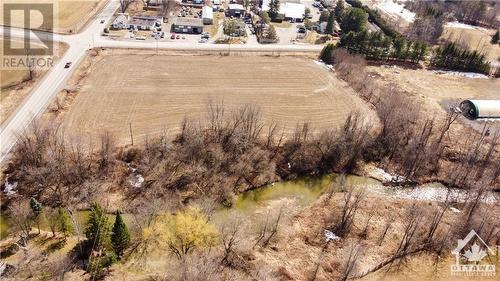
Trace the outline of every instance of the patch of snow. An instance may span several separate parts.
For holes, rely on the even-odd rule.
[[[142,175],[141,174],[137,174],[136,176],[135,174],[135,180],[129,180],[129,182],[132,186],[136,188],[140,188],[142,185],[144,181],[144,179]]]
[[[324,230],[324,234],[325,240],[326,242],[335,241],[339,241],[340,239],[340,237],[336,235],[336,234],[329,230]]]
[[[333,65],[331,65],[327,64],[320,60],[313,60],[314,62],[315,63],[320,66],[323,67],[328,70],[334,71],[334,69]]]
[[[480,27],[467,24],[461,23],[457,21],[453,21],[455,22],[449,22],[445,24],[445,27],[458,28],[465,29],[476,30],[487,31],[487,29]]]
[[[490,78],[486,75],[478,73],[470,72],[449,71],[439,70],[438,70],[433,71],[433,72],[440,75],[459,76],[468,78],[483,79],[488,79]]]
[[[394,16],[399,17],[410,23],[414,21],[416,14],[404,8],[404,5],[396,3],[391,0],[387,0],[377,5],[376,8],[380,9],[383,12],[389,15],[393,15]]]
[[[465,190],[453,188],[449,189],[441,185],[437,186],[425,185],[414,187],[415,188],[397,187],[373,186],[369,190],[383,195],[405,200],[426,201],[430,201],[443,202],[447,200],[464,203],[469,196],[475,197],[475,192],[471,191],[470,194]],[[493,204],[498,203],[500,199],[493,193],[485,193],[481,200],[484,203]]]
[[[372,167],[369,172],[371,177],[382,181],[383,182],[387,182],[400,183],[405,181],[405,179],[403,176],[395,174],[391,174],[382,169],[377,167]]]
[[[450,206],[450,210],[454,213],[459,213],[462,212],[458,209]]]
[[[8,178],[8,176],[7,175],[5,182],[4,192],[5,192],[7,196],[11,196],[15,194],[16,192],[15,188],[16,189],[18,184],[17,182],[11,183],[9,183]]]

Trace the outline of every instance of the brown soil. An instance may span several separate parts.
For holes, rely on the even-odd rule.
[[[249,57],[230,56],[162,55],[140,54],[122,50],[114,52],[103,52],[92,67],[87,72],[78,95],[64,117],[64,126],[68,134],[79,136],[95,136],[107,130],[117,137],[120,144],[129,144],[129,124],[131,124],[135,141],[142,141],[146,135],[155,135],[163,130],[177,131],[185,117],[203,120],[207,102],[211,100],[216,101],[223,101],[227,111],[244,104],[258,104],[262,109],[264,122],[276,121],[287,126],[287,130],[293,130],[298,123],[310,122],[315,129],[324,129],[341,124],[352,110],[360,110],[366,113],[369,118],[376,118],[374,113],[355,94],[346,84],[333,76],[326,69],[303,57],[273,57],[253,55]]]

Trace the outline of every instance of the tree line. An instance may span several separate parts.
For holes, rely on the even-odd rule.
[[[444,46],[441,46],[436,49],[433,56],[431,60],[431,65],[438,67],[443,67],[454,70],[476,72],[488,74],[490,73],[490,63],[486,61],[484,54],[482,54],[475,50],[471,51],[459,48],[454,42],[448,43]]]

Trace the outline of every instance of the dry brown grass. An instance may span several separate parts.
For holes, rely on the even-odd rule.
[[[466,47],[472,50],[477,50],[485,54],[487,60],[491,61],[500,60],[500,46],[497,44],[491,44],[490,41],[492,36],[496,31],[492,29],[484,30],[486,29],[468,29],[452,27],[445,27],[441,39],[445,40],[459,43],[460,46]]]
[[[34,86],[48,70],[47,68],[37,68],[35,71],[35,78],[31,81],[24,81],[28,74],[28,70],[21,68],[14,68],[10,69],[4,69],[0,70],[0,124],[5,121],[24,99],[29,93]],[[60,56],[66,52],[68,46],[62,43],[54,44],[54,55],[51,56],[55,63]],[[13,40],[13,46],[21,43]],[[2,40],[0,40],[0,46],[4,46]],[[3,58],[3,52],[0,53],[0,58]]]
[[[309,59],[294,57],[283,57],[277,58],[262,56],[243,57],[207,56],[121,55],[106,55],[93,66],[79,94],[64,119],[64,126],[68,134],[84,136],[95,136],[105,130],[116,136],[120,144],[129,144],[129,123],[131,124],[136,141],[142,141],[146,135],[155,135],[164,130],[177,131],[184,117],[203,120],[206,105],[209,100],[223,101],[226,108],[231,109],[243,104],[257,104],[262,108],[264,122],[278,121],[292,131],[299,122],[310,122],[315,129],[323,129],[342,124],[351,110],[362,110],[369,116],[375,115],[344,83],[333,76],[326,70]]]
[[[104,0],[37,0],[36,3],[48,3],[53,4],[55,16],[53,20],[54,22],[54,28],[56,32],[75,32],[82,27],[90,16],[97,11],[100,3],[107,2]],[[3,5],[0,9],[0,22],[3,24],[19,27],[23,27],[23,17],[19,15],[13,17],[13,21],[10,23],[5,23],[3,17]],[[40,14],[35,14],[30,17],[32,26],[32,28],[37,28],[42,23],[42,18]],[[29,4],[34,2],[31,0],[6,0],[1,3],[27,3]]]

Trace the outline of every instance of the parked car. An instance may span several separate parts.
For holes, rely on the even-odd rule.
[[[65,68],[69,68],[72,64],[72,62],[67,62],[64,67]]]
[[[180,35],[176,35],[176,39],[180,39]]]
[[[206,38],[202,38],[197,42],[202,43],[207,43],[208,41],[208,39]]]
[[[209,39],[210,37],[209,33],[208,32],[204,32],[201,34],[201,38],[204,38]]]
[[[176,35],[175,34],[171,34],[170,40],[171,39],[175,39]]]
[[[102,24],[106,21],[104,19],[99,22]]]

